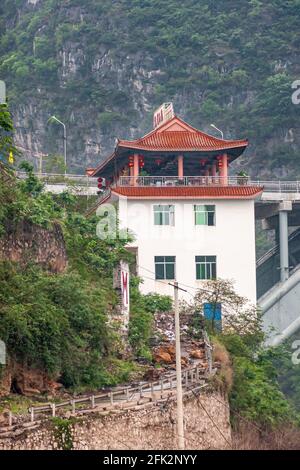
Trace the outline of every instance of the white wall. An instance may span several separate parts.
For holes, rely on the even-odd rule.
[[[196,281],[195,256],[208,255],[215,255],[217,259],[217,278],[233,279],[235,283],[235,288],[238,293],[248,298],[251,302],[256,303],[256,278],[254,200],[137,200],[122,198],[119,202],[120,227],[127,227],[135,233],[136,240],[130,245],[138,247],[138,254],[139,274],[146,277],[140,290],[145,293],[154,291],[163,294],[173,295],[173,288],[168,285],[169,281],[159,282],[148,278],[154,278],[154,256],[176,256],[176,271],[177,281],[196,288],[205,285],[205,281]],[[216,208],[216,226],[194,226],[194,204],[214,204]],[[154,204],[175,204],[175,226],[154,226],[153,208]],[[182,292],[180,296],[190,300],[191,296]],[[187,288],[192,294],[194,289]]]

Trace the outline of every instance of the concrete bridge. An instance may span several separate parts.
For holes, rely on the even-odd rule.
[[[50,192],[54,194],[59,194],[67,191],[75,195],[82,196],[96,196],[98,191],[97,182],[97,178],[89,177],[86,175],[61,174],[41,173],[34,173],[44,184],[45,192]],[[23,172],[17,172],[18,178],[23,179],[27,178],[27,173]]]
[[[257,290],[258,304],[262,310],[264,329],[270,333],[268,345],[276,346],[296,333],[300,330],[300,203],[299,192],[264,193],[256,205],[256,218],[262,220],[263,228],[267,230],[275,230],[276,245],[257,261]]]

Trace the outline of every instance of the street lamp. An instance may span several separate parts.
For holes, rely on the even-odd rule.
[[[213,124],[210,124],[210,126],[216,130],[221,133],[222,139],[224,139],[224,135],[223,131],[218,128]]]
[[[48,122],[52,121],[52,122],[54,121],[62,125],[64,130],[64,137],[63,135],[64,143],[64,159],[65,173],[66,176],[67,172],[67,140],[66,125],[55,116],[54,115],[49,118]]]

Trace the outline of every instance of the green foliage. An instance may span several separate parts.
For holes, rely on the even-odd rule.
[[[278,373],[273,362],[273,350],[266,350],[261,347],[261,333],[259,330],[257,336],[253,330],[251,335],[239,335],[236,333],[225,333],[218,335],[218,339],[226,348],[230,354],[234,376],[233,386],[230,393],[230,404],[233,423],[239,422],[239,416],[266,428],[277,427],[288,422],[296,422],[297,419],[295,414],[294,409],[280,389]]]
[[[52,417],[52,423],[54,428],[53,432],[55,441],[58,449],[63,450],[73,450],[73,428],[74,420],[59,418],[61,417]]]
[[[143,297],[144,304],[147,311],[153,313],[153,314],[157,312],[167,312],[172,310],[172,304],[173,306],[172,300],[170,296],[162,295],[155,293],[149,293]]]
[[[105,306],[105,290],[91,286],[75,273],[67,273],[59,275],[50,275],[33,266],[22,270],[9,263],[1,263],[0,268],[1,290],[0,297],[1,311],[0,336],[7,346],[7,350],[10,357],[21,363],[25,362],[30,366],[45,370],[55,377],[60,375],[64,384],[71,387],[82,383],[98,385],[88,376],[93,368],[97,366],[102,368],[101,362],[109,344],[109,334],[106,327]]]
[[[162,0],[103,0],[67,1],[45,0],[33,6],[25,0],[2,0],[0,14],[0,74],[9,84],[8,91],[11,104],[16,105],[32,102],[49,115],[53,112],[59,112],[65,122],[70,122],[70,137],[73,141],[73,154],[81,155],[80,143],[83,135],[98,128],[110,137],[107,149],[113,146],[114,138],[124,128],[122,137],[131,137],[132,127],[148,128],[148,115],[141,121],[142,102],[135,95],[135,81],[141,80],[143,99],[147,98],[147,105],[153,109],[163,101],[173,100],[178,113],[184,112],[194,126],[208,126],[212,119],[225,131],[225,137],[246,136],[251,140],[253,160],[250,164],[254,174],[263,171],[273,163],[282,168],[289,155],[294,155],[289,169],[297,171],[298,142],[284,142],[284,135],[291,129],[299,129],[297,107],[291,103],[291,83],[299,77],[295,53],[299,48],[298,22],[299,16],[299,3],[295,1],[232,0],[224,2],[189,0],[164,0],[162,9]],[[277,151],[272,139],[282,142],[282,149]],[[80,108],[80,116],[71,121],[70,116]],[[52,152],[57,150],[57,141],[53,140]],[[68,55],[72,55],[69,68]]]
[[[64,273],[53,275],[32,264],[21,267],[5,261],[0,263],[0,337],[6,344],[9,357],[13,360],[44,371],[49,375],[59,379],[65,386],[79,389],[94,388],[111,385],[128,380],[136,365],[118,358],[119,335],[108,325],[108,317],[117,304],[117,297],[111,287],[112,283],[113,269],[121,259],[130,259],[130,254],[124,249],[124,242],[118,240],[99,240],[96,234],[97,216],[86,218],[76,210],[78,203],[77,198],[67,193],[55,196],[43,192],[43,186],[32,172],[32,167],[25,162],[21,168],[27,172],[27,178],[18,182],[12,175],[8,178],[2,173],[2,184],[0,185],[2,234],[12,229],[18,221],[29,221],[37,225],[51,228],[54,222],[59,223],[63,228],[69,264],[68,270]]]
[[[0,196],[1,203],[0,214],[0,234],[4,229],[4,225],[11,225],[23,219],[47,228],[51,226],[52,222],[61,218],[62,214],[61,208],[49,193],[43,192],[43,184],[34,176],[32,166],[25,161],[19,166],[27,173],[27,177],[23,180],[17,180],[12,174],[8,181],[4,175],[1,175]]]
[[[274,366],[276,369],[281,390],[298,412],[299,418],[299,424],[300,422],[300,381],[299,344],[299,340],[295,334],[294,336],[274,350],[271,358]]]
[[[279,382],[279,377],[274,364],[274,358],[276,354],[273,349],[265,349],[264,344],[266,338],[262,328],[261,316],[255,306],[251,306],[246,299],[235,293],[232,282],[224,280],[209,281],[206,285],[207,291],[198,291],[195,297],[195,303],[194,310],[200,311],[204,302],[208,302],[212,304],[222,303],[222,329],[221,333],[209,323],[210,329],[213,333],[216,344],[221,343],[230,355],[233,371],[233,384],[230,390],[230,402],[231,414],[233,423],[239,423],[239,416],[267,428],[276,427],[286,422],[295,423],[296,419],[294,409],[280,389]],[[223,355],[223,370],[228,369],[226,354],[220,354],[221,365]]]
[[[11,151],[14,155],[18,155],[18,152],[13,144],[13,138],[14,128],[12,118],[7,105],[5,104],[0,104],[0,162],[3,161],[6,165]]]
[[[140,282],[140,278],[131,278],[130,288],[131,308],[130,312],[129,335],[129,341],[136,356],[142,358],[149,360],[152,358],[149,347],[149,343],[153,330],[153,313],[147,307],[147,300],[145,303],[145,297],[140,294],[138,287]]]

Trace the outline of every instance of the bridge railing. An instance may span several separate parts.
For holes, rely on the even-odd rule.
[[[300,181],[276,181],[254,180],[251,179],[247,176],[230,176],[226,177],[216,176],[186,176],[182,177],[174,176],[140,176],[136,177],[128,176],[121,176],[118,181],[118,186],[160,186],[192,186],[196,187],[215,186],[250,186],[263,187],[265,192],[275,192],[280,193],[284,192],[291,193],[300,193]]]
[[[253,180],[246,176],[230,176],[226,177],[216,176],[186,176],[182,177],[174,176],[140,176],[136,177],[128,176],[121,176],[116,185],[123,186],[192,186],[196,187],[211,186],[252,186],[263,187],[264,192],[289,193],[300,193],[300,181],[262,180]],[[35,173],[35,175],[48,185],[60,185],[64,184],[69,185],[91,187],[97,187],[97,178],[84,175],[45,173]],[[27,173],[19,171],[16,175],[22,179],[27,177]]]
[[[51,185],[60,185],[67,184],[65,185],[86,186],[90,187],[93,186],[97,187],[97,178],[93,177],[90,177],[86,175],[63,174],[47,173],[35,173],[35,176],[39,178],[43,183]],[[17,176],[21,179],[25,179],[27,176],[27,172],[17,172]]]

